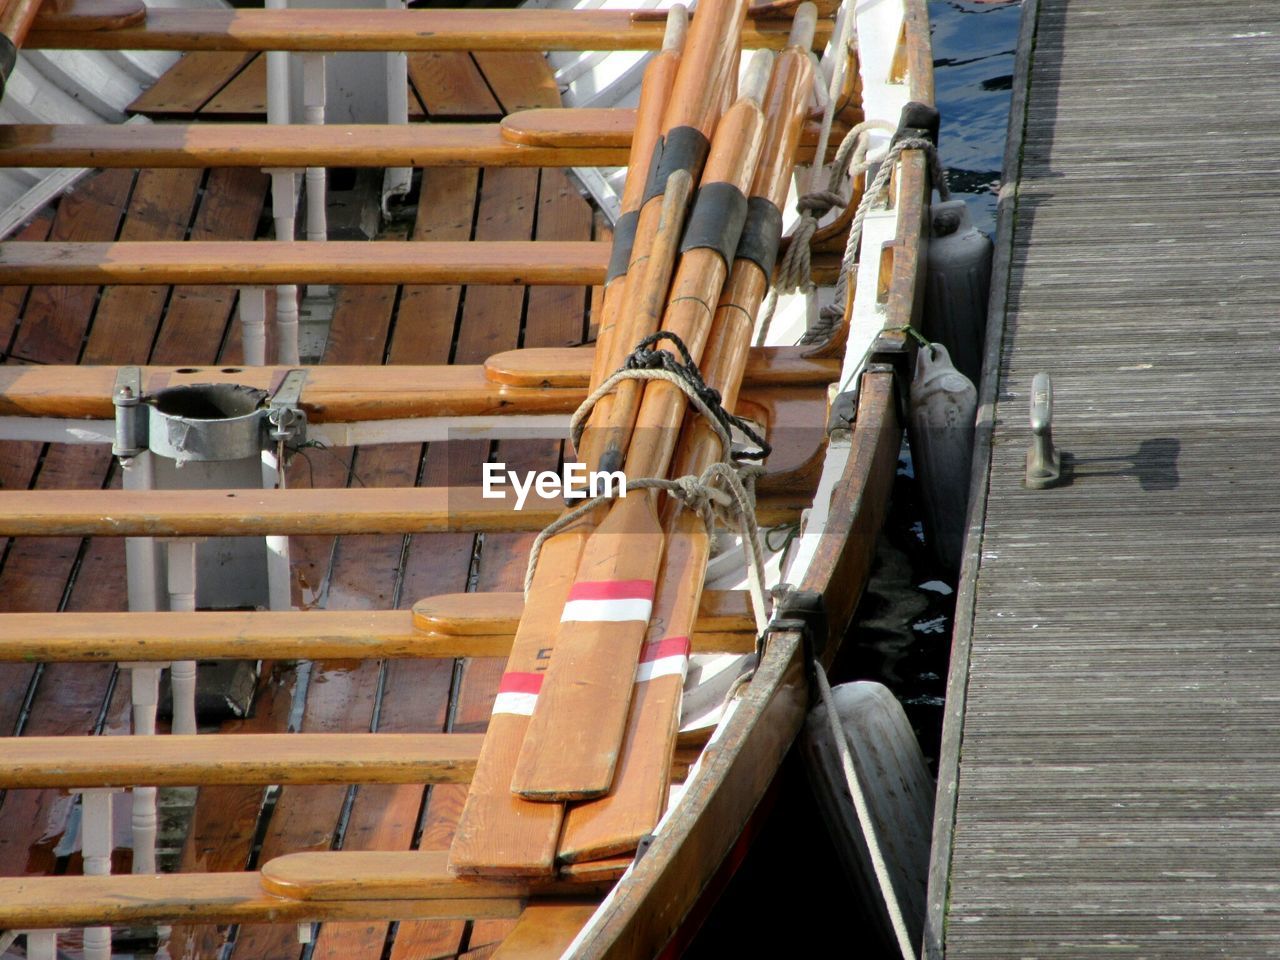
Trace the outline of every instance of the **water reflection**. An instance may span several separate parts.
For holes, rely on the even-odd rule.
[[[952,190],[969,201],[975,224],[990,234],[995,228],[995,214],[1020,13],[1020,0],[933,0],[929,3],[935,71],[935,96],[943,121],[940,146]]]

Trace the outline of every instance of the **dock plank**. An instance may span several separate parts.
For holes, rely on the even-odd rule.
[[[1270,205],[1280,118],[1270,66],[1280,55],[1280,36],[1257,27],[1261,6],[1253,1],[1027,0],[1003,200],[967,557],[957,608],[924,955],[929,958],[1078,957],[1118,953],[1151,957],[1276,956],[1280,943],[1274,864],[1280,860],[1280,837],[1272,823],[1280,777],[1273,711],[1280,680],[1274,585],[1280,573],[1274,518],[1280,505],[1268,443],[1280,406],[1268,384],[1276,373],[1280,275],[1264,263],[1275,230],[1240,209]],[[1024,487],[1028,390],[1041,370],[1053,375],[1056,442],[1070,456],[1067,484],[1038,492]],[[1220,108],[1228,100],[1249,104],[1247,140],[1223,153],[1176,134],[1189,117],[1225,133],[1239,120]]]

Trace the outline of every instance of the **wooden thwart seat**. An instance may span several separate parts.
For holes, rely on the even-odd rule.
[[[532,167],[619,166],[627,164],[635,112],[623,109],[543,109],[510,115],[500,124],[484,123],[277,125],[234,123],[158,123],[143,125],[72,124],[68,125],[11,124],[0,128],[0,166],[30,166],[128,168],[149,167],[190,168],[223,167]],[[810,123],[798,155],[812,158],[818,129]]]
[[[262,611],[9,613],[0,615],[0,661],[23,662],[166,661],[196,659],[346,659],[506,657],[525,601],[519,592],[442,594],[418,602],[411,611]],[[747,653],[755,648],[755,630],[745,593],[737,591],[709,591],[704,593],[697,627],[690,641],[694,652]]]
[[[414,241],[375,244],[361,241],[301,242],[188,241],[183,243],[151,242],[82,243],[18,242],[0,243],[0,285],[71,284],[193,285],[212,284],[260,285],[329,283],[342,284],[526,284],[587,285],[602,282],[608,264],[610,243],[586,241],[466,242]]]
[[[616,859],[564,870],[557,877],[539,881],[505,882],[454,878],[447,873],[443,851],[364,852],[342,851],[292,854],[269,860],[260,872],[195,873],[103,876],[37,876],[0,878],[0,929],[36,929],[104,924],[297,922],[377,919],[516,918],[532,896],[592,900],[603,893],[629,861]]]
[[[479,488],[349,488],[269,490],[217,490],[89,491],[61,490],[0,491],[0,536],[145,536],[168,537],[298,535],[329,535],[463,531],[536,530],[547,524],[564,509],[561,500],[530,495],[522,510],[514,510],[512,499],[484,499]]]
[[[87,536],[170,537],[367,534],[452,532],[524,532],[541,530],[562,513],[564,504],[560,498],[539,498],[531,491],[521,510],[514,509],[514,497],[485,499],[479,487],[433,488],[389,487],[268,490],[204,490],[104,491],[68,490],[0,491],[0,536]],[[766,525],[795,520],[805,503],[803,490],[794,495],[759,500],[758,521]]]
[[[549,351],[534,349],[498,353],[484,365],[308,366],[300,402],[311,423],[337,423],[417,417],[452,417],[523,413],[571,413],[584,399],[594,350],[574,348]],[[108,420],[115,418],[111,399],[118,366],[0,365],[0,415]],[[839,378],[839,361],[806,358],[802,348],[756,348],[751,354],[746,376],[748,400],[752,388],[764,386],[825,387]],[[141,367],[142,387],[147,394],[186,384],[230,382],[263,389],[276,389],[290,368],[223,366],[158,367]]]
[[[636,17],[628,10],[515,9],[495,16],[492,11],[457,9],[417,10],[334,10],[196,9],[152,7],[142,23],[115,30],[79,30],[73,18],[42,15],[35,22],[24,46],[34,49],[309,51],[451,51],[656,50],[662,45],[664,20]],[[781,49],[786,43],[792,25],[788,18],[747,20],[741,37],[745,48]],[[822,49],[831,33],[831,21],[820,21],[814,49]]]
[[[35,788],[91,788],[243,784],[466,783],[471,779],[483,734],[376,733],[300,734],[174,735],[147,738],[143,746],[137,738],[122,736],[9,737],[0,742],[5,762],[0,768],[0,789]]]

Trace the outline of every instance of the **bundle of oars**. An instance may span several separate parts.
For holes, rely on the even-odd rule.
[[[487,734],[449,858],[455,873],[500,876],[548,876],[559,863],[593,860],[630,852],[658,822],[667,801],[687,657],[710,550],[705,519],[662,492],[642,490],[598,508],[543,543]],[[768,287],[787,189],[812,85],[813,5],[798,11],[789,47],[777,57],[758,51],[737,91],[741,32],[748,0],[702,0],[689,27],[682,6],[671,11],[663,50],[647,65],[598,337],[592,383],[596,388],[621,366],[638,342],[660,330],[677,338],[728,411],[736,402],[756,314]],[[625,467],[627,478],[694,476],[727,456],[721,429],[690,408],[686,393],[667,380],[620,380],[592,409],[577,451],[589,469]],[[676,351],[674,339],[662,339],[653,349]]]

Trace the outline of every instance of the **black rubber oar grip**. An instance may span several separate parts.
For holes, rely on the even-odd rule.
[[[612,250],[606,273],[605,281],[606,285],[616,278],[627,273],[637,230],[639,215],[638,211],[632,211],[621,215],[615,226]]]
[[[746,217],[734,258],[750,260],[758,265],[767,279],[772,277],[782,233],[782,211],[772,202],[764,196],[753,196],[748,200]]]
[[[0,99],[3,98],[7,80],[16,66],[18,49],[12,40],[7,36],[0,34]]]
[[[680,246],[681,254],[696,249],[709,248],[719,253],[727,266],[731,265],[748,215],[748,199],[736,185],[726,182],[713,182],[700,187]]]
[[[650,200],[664,194],[668,178],[678,170],[687,170],[694,182],[698,181],[710,147],[708,139],[695,127],[684,126],[674,128],[656,141],[642,202],[642,206]]]

